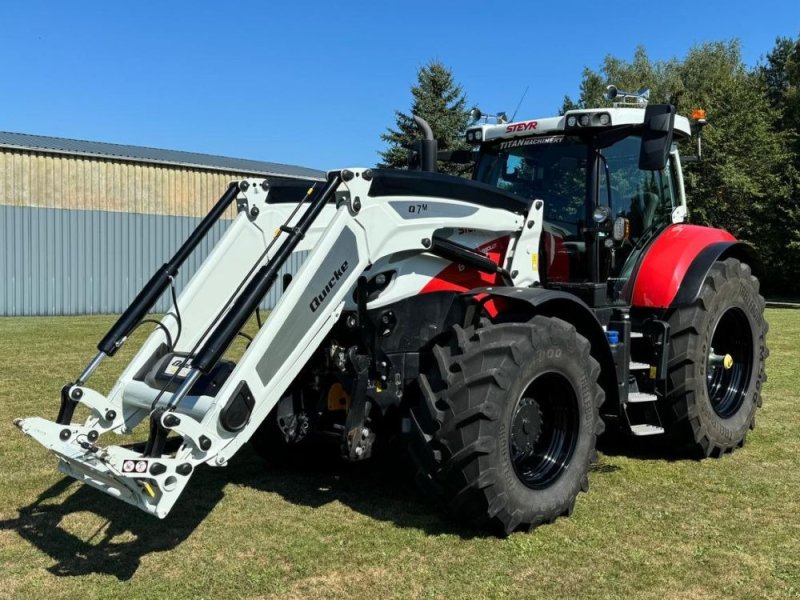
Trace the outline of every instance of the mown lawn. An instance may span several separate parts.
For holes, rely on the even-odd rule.
[[[59,477],[53,457],[11,425],[14,417],[32,415],[56,416],[59,388],[81,370],[111,317],[0,319],[0,598],[78,597],[93,598],[363,597],[391,597],[682,598],[784,598],[800,596],[800,403],[800,311],[770,309],[770,355],[764,405],[744,448],[720,460],[674,460],[658,454],[607,447],[590,477],[591,491],[581,496],[573,516],[532,532],[499,539],[457,527],[444,519],[418,495],[410,481],[389,465],[308,473],[268,470],[250,451],[243,451],[227,469],[200,468],[170,517],[161,522],[100,493]],[[92,381],[94,387],[107,390],[126,355],[106,363]]]

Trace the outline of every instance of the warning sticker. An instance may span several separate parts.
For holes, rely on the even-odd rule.
[[[191,359],[189,358],[175,357],[167,366],[164,370],[164,374],[172,376],[177,374],[178,377],[186,377],[191,369]]]
[[[146,472],[148,468],[148,461],[144,460],[124,460],[122,468],[123,473],[134,473],[141,474]]]

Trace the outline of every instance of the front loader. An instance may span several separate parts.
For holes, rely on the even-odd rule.
[[[56,421],[33,417],[16,421],[21,429],[57,455],[60,471],[164,519],[201,463],[221,468],[249,440],[264,455],[334,452],[351,461],[367,460],[384,441],[401,438],[416,466],[418,483],[455,517],[508,535],[571,513],[578,493],[586,490],[597,437],[608,424],[632,436],[660,436],[717,456],[742,444],[760,399],[766,353],[763,302],[751,271],[752,251],[724,231],[681,224],[687,213],[680,164],[672,136],[689,134],[689,122],[668,106],[568,112],[564,117],[470,128],[466,138],[479,149],[473,181],[428,172],[353,168],[331,172],[297,203],[285,202],[295,189],[285,183],[250,180],[233,183],[176,254],[157,272],[98,345],[98,353],[76,380],[64,386]],[[183,261],[234,201],[239,213],[106,396],[86,386],[100,362],[113,356],[173,281]],[[271,289],[281,296],[237,362],[225,353]],[[104,433],[129,434],[145,427],[146,443],[105,446]],[[83,424],[72,422],[76,405],[87,406],[91,414]],[[429,142],[418,164],[434,166]]]

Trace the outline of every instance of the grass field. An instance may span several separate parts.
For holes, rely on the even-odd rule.
[[[56,416],[59,388],[81,370],[111,319],[107,317],[0,319],[0,598],[78,597],[95,598],[363,597],[387,597],[686,598],[784,598],[800,596],[800,402],[800,311],[770,310],[768,378],[757,426],[744,448],[720,460],[676,460],[657,454],[606,447],[590,477],[591,491],[580,496],[574,515],[533,532],[499,539],[457,527],[444,519],[417,494],[411,482],[384,465],[309,473],[268,470],[246,449],[226,469],[200,468],[170,517],[161,522],[98,492],[61,478],[50,455],[11,425],[14,417],[31,415]],[[105,364],[91,382],[95,388],[107,390],[128,354]]]

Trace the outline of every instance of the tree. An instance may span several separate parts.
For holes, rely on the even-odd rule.
[[[771,289],[800,294],[800,286],[797,282],[797,253],[792,257],[786,251],[787,245],[800,244],[800,235],[791,232],[799,227],[796,188],[787,172],[787,165],[793,162],[789,134],[777,127],[781,113],[770,101],[764,78],[744,66],[738,41],[704,43],[691,49],[683,60],[651,61],[642,47],[637,48],[632,63],[612,56],[606,57],[599,71],[584,69],[579,100],[565,99],[564,108],[610,105],[601,97],[608,82],[631,92],[647,86],[651,89],[651,102],[672,102],[683,115],[698,107],[707,110],[709,124],[703,131],[703,161],[685,165],[685,175],[692,222],[725,228],[738,237],[755,245],[768,268],[766,282]],[[683,142],[682,155],[695,153],[691,142]]]
[[[468,148],[464,140],[464,133],[469,123],[469,112],[467,108],[467,100],[460,85],[456,83],[450,70],[440,62],[433,61],[419,69],[417,75],[418,83],[411,88],[413,99],[410,115],[395,110],[396,127],[381,135],[381,139],[389,144],[388,148],[380,153],[382,160],[379,167],[406,168],[408,159],[408,146],[422,136],[411,115],[418,115],[429,123],[441,150],[455,150]],[[437,167],[440,172],[462,175],[469,169],[463,165],[456,165],[439,161]]]
[[[651,92],[651,101],[658,102],[670,101],[675,94],[680,94],[683,88],[677,71],[679,64],[677,60],[651,62],[644,46],[638,46],[635,51],[633,61],[629,63],[616,57],[606,56],[598,73],[588,67],[584,69],[580,86],[580,95],[577,101],[572,100],[569,96],[565,96],[562,113],[573,109],[601,107],[613,105],[603,97],[608,84],[613,84],[622,90],[635,92],[641,88],[649,88]]]
[[[775,275],[781,283],[781,290],[796,296],[800,294],[800,203],[800,36],[795,40],[784,38],[778,38],[772,51],[767,55],[766,63],[759,66],[758,75],[765,86],[772,106],[776,112],[775,127],[786,135],[791,146],[790,158],[784,165],[783,178],[787,191],[785,200],[774,207],[770,225],[770,233],[786,245],[783,260],[779,263],[780,269]]]
[[[778,125],[791,133],[795,147],[795,152],[800,153],[800,37],[796,40],[778,37],[774,48],[767,56],[767,63],[759,66],[758,72],[767,89],[771,103],[780,113]]]

